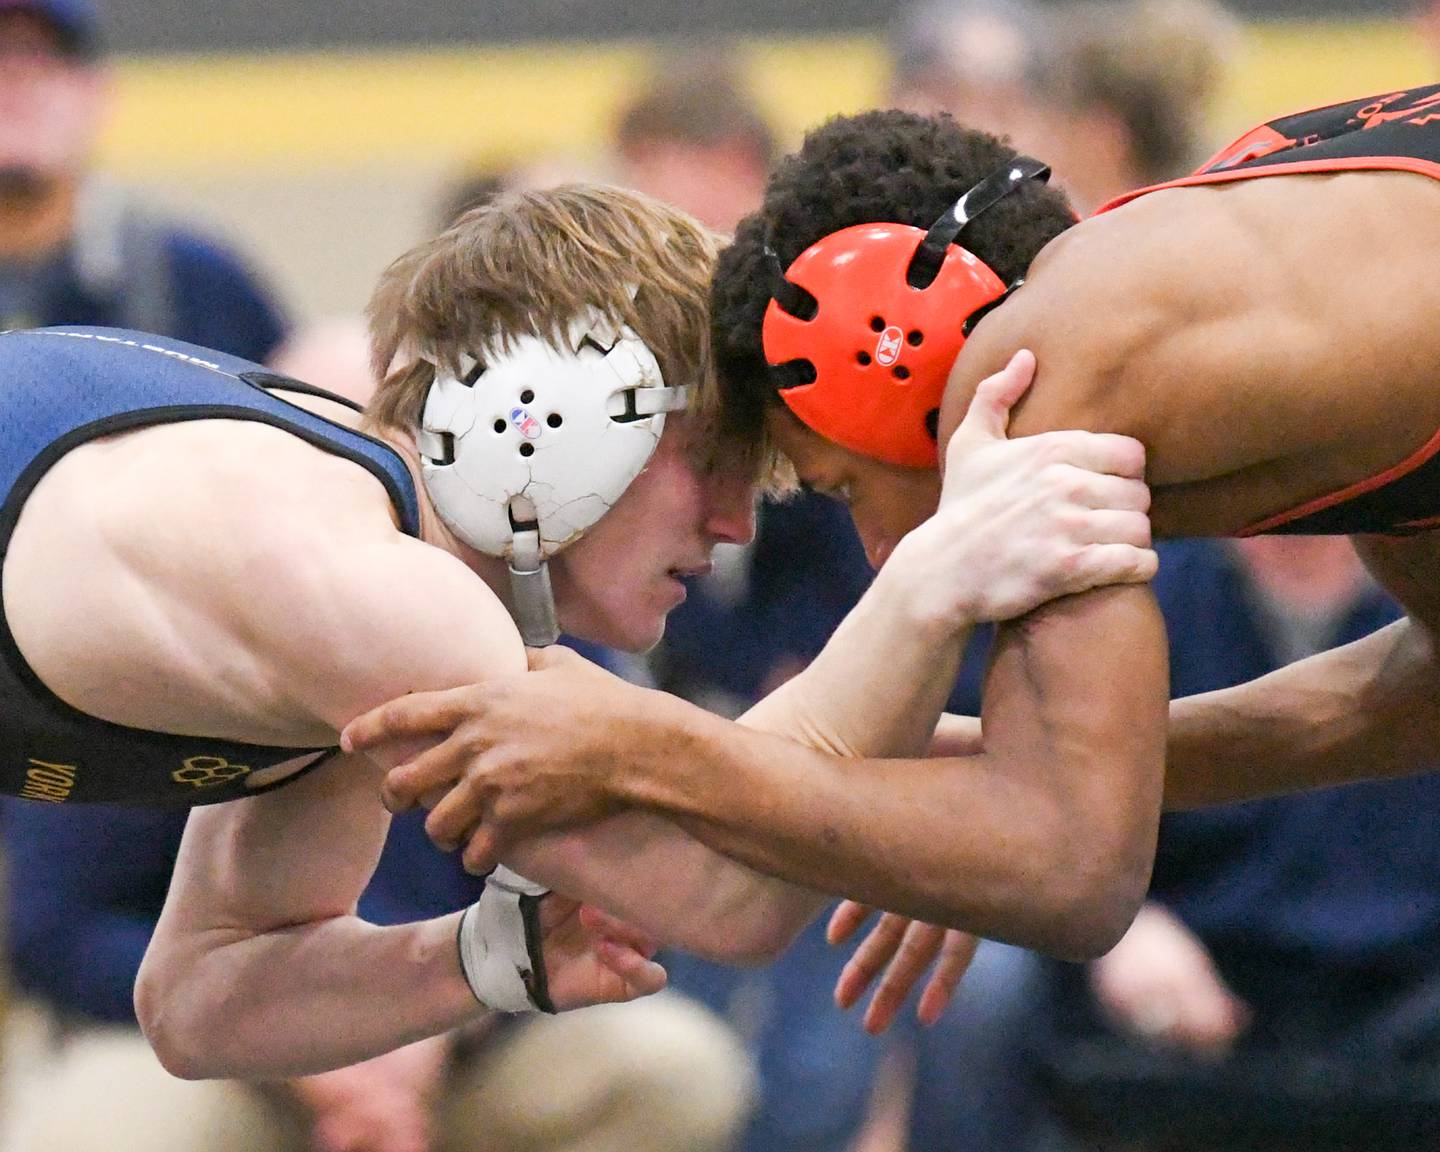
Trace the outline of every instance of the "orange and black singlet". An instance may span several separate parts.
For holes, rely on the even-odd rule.
[[[1098,212],[1111,210],[1152,191],[1280,175],[1363,170],[1407,170],[1440,180],[1440,83],[1359,99],[1283,117],[1255,128],[1219,152],[1191,176],[1129,192],[1102,206]],[[1439,430],[1424,445],[1396,465],[1376,475],[1256,523],[1238,533],[1344,534],[1361,533],[1405,534],[1440,527],[1440,434]]]

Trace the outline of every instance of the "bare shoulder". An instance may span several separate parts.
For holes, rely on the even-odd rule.
[[[1023,346],[1038,355],[1037,381],[1016,412],[1013,428],[1021,434],[1069,426],[1135,435],[1147,444],[1151,485],[1183,490],[1224,477],[1239,477],[1234,491],[1267,512],[1260,488],[1268,486],[1282,507],[1386,467],[1419,435],[1423,441],[1440,423],[1440,394],[1432,385],[1440,351],[1440,288],[1418,263],[1429,248],[1398,221],[1425,202],[1440,243],[1440,183],[1406,173],[1350,173],[1284,177],[1156,192],[1074,227],[1039,254],[1025,288],[980,324],[955,365],[943,428],[953,426],[978,381]],[[1380,207],[1395,223],[1378,236],[1373,218]],[[1199,527],[1182,508],[1176,524]],[[1206,519],[1205,531],[1228,527]]]
[[[980,380],[1002,367],[1018,348],[1028,348],[1038,356],[1036,383],[1015,411],[1013,427],[1021,435],[1065,427],[1120,432],[1148,439],[1147,432],[1164,422],[1139,395],[1137,364],[1153,361],[1156,344],[1212,310],[1213,253],[1174,241],[1173,231],[1148,213],[1138,220],[1118,214],[1085,220],[1053,240],[1034,260],[1025,283],[1009,301],[982,320],[958,357],[947,391],[945,416],[954,407],[956,422]]]
[[[275,428],[233,421],[208,421],[145,430],[79,448],[57,463],[28,500],[6,562],[6,612],[22,652],[49,687],[78,708],[114,722],[166,731],[196,731],[259,743],[303,745],[329,742],[340,725],[369,706],[416,687],[442,687],[474,679],[495,664],[524,667],[523,651],[502,605],[479,578],[452,556],[400,533],[384,488],[368,471]],[[84,631],[72,627],[77,616],[92,622]]]

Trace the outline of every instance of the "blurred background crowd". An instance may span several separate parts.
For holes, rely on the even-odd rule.
[[[1182,174],[1253,123],[1304,107],[1435,79],[1440,69],[1440,2],[1408,8],[1275,1],[1227,11],[1212,0],[936,0],[917,3],[701,3],[461,0],[335,6],[130,0],[101,11],[87,0],[0,0],[0,330],[63,322],[154,330],[260,361],[358,399],[369,390],[361,307],[379,268],[426,232],[503,190],[580,177],[623,183],[680,205],[723,233],[754,207],[773,160],[824,116],[884,104],[955,115],[1047,160],[1082,214],[1128,188]],[[178,1083],[161,1071],[135,1029],[129,990],[168,881],[184,815],[5,801],[0,807],[7,982],[0,1152],[572,1150],[798,1152],[1413,1149],[1440,1146],[1440,776],[1166,817],[1150,902],[1116,950],[1089,966],[1064,965],[986,942],[947,1017],[928,1030],[905,1019],[877,1038],[830,1002],[845,955],[813,928],[778,965],[742,972],[671,956],[672,992],[642,1004],[472,1030],[324,1076],[259,1085]],[[622,672],[733,716],[805,665],[869,582],[864,560],[842,507],[806,496],[763,508],[754,545],[724,550],[647,660],[589,652]],[[1170,627],[1175,694],[1226,686],[1373,630],[1396,615],[1340,539],[1168,542],[1157,587]],[[429,846],[414,819],[399,819],[362,911],[379,922],[429,916],[473,901],[477,882]],[[985,639],[979,637],[954,694],[954,710],[975,712]]]

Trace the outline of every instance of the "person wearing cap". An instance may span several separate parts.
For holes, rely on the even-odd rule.
[[[99,12],[83,0],[0,0],[0,202],[0,331],[62,322],[113,325],[167,334],[254,360],[265,360],[285,336],[286,321],[270,290],[229,246],[170,216],[93,171],[94,147],[112,101]]]
[[[1098,956],[1116,942],[1140,905],[1150,875],[1160,803],[1188,807],[1429,768],[1440,739],[1435,536],[1440,415],[1432,382],[1440,351],[1430,254],[1440,242],[1440,85],[1366,97],[1276,120],[1245,134],[1190,178],[1123,197],[1083,224],[1042,178],[1046,167],[990,136],[948,121],[887,110],[829,121],[775,169],[763,207],[743,222],[717,268],[714,320],[727,403],[793,462],[803,480],[846,501],[874,564],[883,564],[911,528],[972,484],[950,465],[971,434],[961,417],[999,374],[1035,384],[1014,419],[1017,432],[1082,427],[1134,434],[1146,444],[1157,528],[1168,534],[1353,533],[1369,569],[1411,615],[1362,641],[1237,688],[1178,701],[1167,722],[1164,631],[1147,588],[1112,586],[1056,602],[999,631],[980,720],[946,725],[943,760],[852,760],[760,737],[631,686],[606,682],[605,722],[560,745],[573,716],[563,699],[580,671],[556,666],[501,702],[458,694],[395,702],[350,726],[352,746],[417,731],[460,734],[395,775],[386,786],[398,804],[459,779],[467,797],[443,808],[446,836],[468,835],[478,862],[534,833],[623,804],[676,819],[717,850],[790,881],[828,884],[870,904],[1070,957]],[[946,946],[959,953],[972,945],[893,916],[862,950],[862,978],[899,949],[906,974]],[[534,801],[565,779],[564,805]]]
[[[37,45],[40,52],[53,51],[77,61],[96,61],[102,53],[103,37],[98,12],[88,0],[0,0],[0,15],[21,14],[44,26],[52,42],[48,47],[42,43]]]
[[[143,333],[78,325],[0,335],[0,450],[4,599],[0,633],[0,789],[35,803],[142,802],[192,807],[166,905],[137,978],[136,1013],[163,1064],[182,1077],[286,1077],[350,1064],[499,1011],[556,1010],[650,994],[665,982],[650,956],[658,939],[737,963],[772,957],[822,907],[823,896],[732,863],[666,821],[630,815],[520,850],[465,912],[381,929],[354,916],[389,820],[378,800],[382,766],[413,746],[372,758],[337,754],[338,731],[361,711],[400,694],[492,677],[526,680],[524,644],[547,646],[560,631],[633,651],[651,646],[717,543],[750,537],[757,478],[773,473],[762,446],[738,438],[720,417],[707,337],[715,239],[692,219],[643,196],[601,186],[574,185],[501,197],[400,258],[382,277],[371,303],[373,362],[384,377],[364,414],[249,361]],[[1004,437],[1008,376],[977,406],[971,447],[951,464],[993,474],[903,543],[905,561],[876,583],[807,683],[818,708],[784,696],[751,722],[814,740],[858,741],[869,751],[894,751],[926,740],[945,694],[934,678],[958,631],[1085,587],[1152,575],[1139,445],[1128,438],[1065,433],[1015,442]]]

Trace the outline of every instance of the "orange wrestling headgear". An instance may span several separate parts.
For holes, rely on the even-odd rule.
[[[1008,286],[981,260],[956,243],[968,222],[1031,179],[1048,179],[1049,167],[1028,157],[1019,157],[969,190],[927,231],[893,222],[854,225],[819,239],[783,270],[773,250],[766,249],[775,281],[762,326],[763,353],[778,379],[779,396],[801,421],[824,438],[872,459],[908,467],[937,467],[936,427],[940,403],[951,366],[974,325],[1021,283]]]

